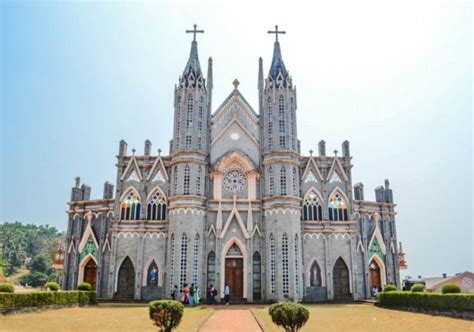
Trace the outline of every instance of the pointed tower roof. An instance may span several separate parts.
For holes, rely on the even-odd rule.
[[[194,75],[194,77],[198,77],[203,75],[202,74],[200,64],[198,56],[197,41],[193,40],[191,45],[191,49],[189,58],[185,68],[183,72],[183,77],[188,77],[192,72]]]
[[[269,76],[275,81],[277,77],[280,72],[285,80],[288,76],[288,72],[285,66],[283,61],[279,42],[275,41],[274,45],[273,56],[271,65],[269,73]]]

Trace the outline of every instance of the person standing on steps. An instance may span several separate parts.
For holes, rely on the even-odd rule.
[[[225,305],[229,305],[230,299],[230,289],[228,285],[229,284],[225,284],[224,291],[224,297]]]

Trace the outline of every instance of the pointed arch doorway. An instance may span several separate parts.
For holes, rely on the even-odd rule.
[[[382,287],[381,280],[381,270],[379,266],[375,260],[372,260],[369,266],[370,285],[370,289],[373,289],[373,287],[377,287],[378,290],[381,290],[381,285]]]
[[[225,283],[229,285],[230,290],[230,294],[233,299],[239,299],[243,298],[244,292],[243,293],[244,283],[244,267],[243,256],[242,252],[237,244],[233,243],[231,247],[227,251],[225,258]]]
[[[92,290],[96,290],[96,285],[97,269],[97,265],[95,261],[92,257],[89,257],[84,267],[83,281],[88,283],[92,286]]]
[[[351,297],[350,290],[350,279],[349,270],[346,264],[343,259],[339,257],[334,266],[333,271],[333,282],[334,298],[347,298]]]
[[[116,294],[116,298],[121,299],[134,299],[135,272],[134,267],[131,259],[127,256],[122,263],[118,272],[117,289]]]

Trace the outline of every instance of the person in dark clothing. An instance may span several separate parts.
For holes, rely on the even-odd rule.
[[[178,286],[176,285],[174,285],[174,288],[171,293],[172,300],[176,300],[176,299],[178,295]]]

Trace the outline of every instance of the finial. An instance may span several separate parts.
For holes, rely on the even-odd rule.
[[[337,156],[338,150],[334,150],[333,152],[334,152],[336,158]]]
[[[136,152],[135,148],[133,148],[132,151],[133,156],[135,156],[135,152]]]
[[[234,88],[235,89],[237,90],[240,83],[236,78],[233,82]]]
[[[196,34],[199,33],[204,33],[204,30],[196,30],[197,26],[195,23],[193,26],[193,30],[186,30],[186,33],[193,33],[193,41],[196,41]]]
[[[78,188],[80,187],[80,177],[75,177],[75,187]]]
[[[275,31],[268,31],[269,34],[275,34],[276,36],[276,42],[278,42],[278,34],[286,34],[286,31],[279,31],[278,29],[278,25],[275,25]]]
[[[311,149],[309,151],[311,157],[313,154],[313,150]]]
[[[156,151],[158,151],[158,155],[159,157],[162,151],[160,148]]]

